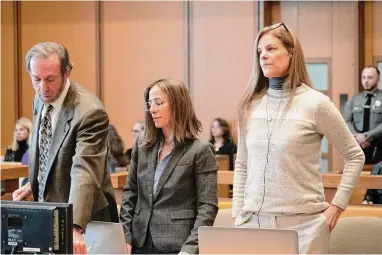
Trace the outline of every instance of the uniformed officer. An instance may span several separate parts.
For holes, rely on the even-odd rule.
[[[359,93],[350,100],[347,104],[344,111],[344,118],[350,130],[365,153],[365,164],[375,164],[382,160],[382,146],[378,146],[382,141],[382,91],[378,89],[378,85],[380,78],[380,72],[375,66],[366,66],[362,72],[362,84],[365,90]]]

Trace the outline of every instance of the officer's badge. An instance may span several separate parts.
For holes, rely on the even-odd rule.
[[[378,107],[380,107],[382,103],[381,102],[380,100],[376,100],[375,102],[375,106]]]

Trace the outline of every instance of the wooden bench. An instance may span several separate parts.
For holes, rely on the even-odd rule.
[[[382,176],[370,176],[370,172],[362,172],[361,177],[360,175],[359,181],[355,188],[353,192],[353,196],[349,204],[361,204],[363,199],[363,195],[364,195],[367,189],[382,189]],[[339,184],[342,176],[341,174],[321,174],[322,179],[325,190],[325,195],[328,202],[332,200]],[[218,171],[218,182],[221,186],[221,184],[229,185],[233,183],[233,179],[234,171]]]
[[[357,217],[362,216],[375,217],[382,218],[382,205],[348,205],[348,206],[345,211],[341,214],[340,218],[349,217]],[[219,197],[219,210],[232,208],[232,199],[220,199]]]
[[[12,192],[19,188],[19,178],[26,177],[28,177],[28,166],[21,165],[20,163],[2,163],[1,166],[1,180],[5,187],[1,187],[6,189],[6,193],[2,197],[1,195],[1,200],[12,200]]]
[[[227,155],[216,155],[216,158],[218,162],[218,170],[221,171],[229,171],[229,156]],[[218,184],[218,197],[229,197],[230,192],[229,185],[224,185]]]
[[[341,174],[321,174],[322,179],[325,190],[326,201],[331,202],[339,184],[342,176]],[[382,176],[370,176],[368,172],[360,176],[358,184],[356,186],[355,190],[362,189],[360,190],[373,189],[382,189]],[[121,200],[122,190],[126,182],[127,172],[117,173],[111,174],[111,178],[114,189],[116,194],[117,204],[119,204]],[[218,170],[218,185],[232,185],[233,181],[234,171],[222,171]],[[359,195],[357,200],[353,198],[349,204],[361,204],[363,197]],[[221,200],[222,198],[228,199],[228,197],[219,196],[220,201],[230,201],[228,200]]]
[[[373,165],[369,164],[365,164],[363,168],[363,171],[370,172],[372,171]]]
[[[370,173],[363,172],[360,177],[358,182],[353,192],[352,197],[348,204],[361,204],[363,200],[363,197],[367,189],[382,189],[382,176],[371,176]],[[330,202],[333,198],[337,190],[337,186],[338,186],[342,178],[342,174],[321,174],[325,190],[326,201]]]
[[[111,178],[111,182],[113,187],[117,205],[120,205],[121,203],[122,198],[123,188],[126,182],[128,174],[128,172],[121,172],[117,173],[112,173],[110,174]]]

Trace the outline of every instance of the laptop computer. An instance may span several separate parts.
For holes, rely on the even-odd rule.
[[[298,243],[298,236],[296,231],[291,230],[269,229],[242,228],[224,227],[219,227],[203,226],[198,229],[199,241],[199,253],[202,254],[298,254],[299,250]]]
[[[84,236],[84,238],[87,248],[88,254],[127,254],[126,244],[122,224],[118,223],[104,222],[92,221],[88,223]]]

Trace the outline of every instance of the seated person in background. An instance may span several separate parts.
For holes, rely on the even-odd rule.
[[[382,189],[368,189],[365,195],[364,199],[363,204],[382,204]],[[379,163],[374,165],[372,171],[371,170],[371,175],[382,175],[382,162]]]
[[[182,82],[171,79],[162,79],[152,83],[144,90],[145,110],[146,110],[144,135],[139,137],[133,148],[131,163],[126,184],[123,190],[120,217],[120,221],[123,225],[128,251],[137,254],[152,254],[185,252],[191,254],[198,254],[198,227],[203,226],[212,226],[218,210],[217,187],[217,174],[218,166],[213,147],[210,143],[199,140],[197,136],[201,129],[201,123],[196,117],[188,90]]]
[[[134,143],[135,143],[138,137],[143,133],[144,129],[144,122],[142,121],[138,121],[140,122],[135,123],[132,129],[133,144]],[[126,152],[125,154],[127,155],[129,163],[131,159],[132,148],[129,148]]]
[[[237,149],[236,145],[232,142],[232,138],[228,123],[225,119],[219,118],[215,118],[217,119],[214,119],[211,126],[210,137],[210,141],[214,146],[216,154],[220,154],[229,155],[229,170],[233,170],[234,154],[236,154],[237,150]]]
[[[108,135],[107,142],[108,146],[107,167],[108,171],[111,173],[115,173],[115,168],[118,167],[126,167],[128,164],[128,159],[126,155],[124,153],[124,144],[115,127],[113,127],[115,126],[110,124],[108,128]]]
[[[4,161],[9,162],[21,162],[22,157],[29,147],[30,146],[32,126],[32,122],[28,119],[24,117],[22,117],[16,121],[16,125],[14,131],[14,136],[12,144],[9,146],[4,157]]]

